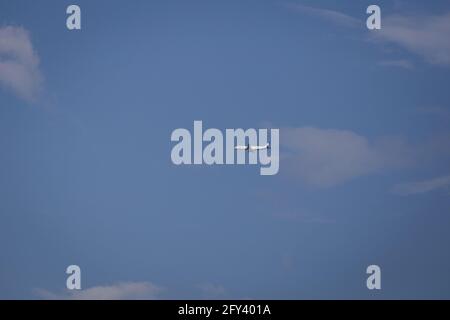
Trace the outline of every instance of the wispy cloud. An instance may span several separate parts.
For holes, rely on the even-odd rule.
[[[426,62],[433,64],[450,66],[450,12],[440,15],[427,15],[423,14],[417,15],[402,15],[398,14],[384,17],[382,21],[382,29],[372,33],[371,34],[375,39],[400,46],[404,49],[425,59]]]
[[[284,220],[291,223],[298,222],[304,223],[325,224],[332,224],[337,223],[335,219],[323,216],[316,213],[312,213],[308,211],[295,209],[295,211],[287,211],[277,212],[273,215],[278,219]]]
[[[295,4],[291,3],[286,6],[293,10],[300,12],[300,13],[320,18],[329,21],[338,25],[349,27],[354,27],[360,25],[362,25],[362,21],[359,20],[351,16],[338,11],[327,9],[308,6],[300,4]]]
[[[80,290],[67,290],[60,293],[55,293],[42,289],[35,289],[34,291],[37,296],[42,299],[59,300],[126,300],[137,299],[135,300],[144,299],[158,299],[160,294],[163,290],[163,289],[149,282],[125,282],[107,286],[98,286]]]
[[[374,32],[370,32],[369,37],[380,42],[395,44],[411,53],[421,57],[428,63],[438,65],[450,66],[450,12],[439,15],[427,14],[422,13],[418,14],[390,14],[383,15],[382,22],[382,29]],[[359,27],[365,31],[365,22],[342,12],[334,10],[307,6],[299,4],[289,4],[288,7],[304,14],[320,18],[336,25],[351,27]],[[386,65],[410,68],[410,63],[403,60],[381,63],[381,65]]]
[[[6,26],[0,29],[0,85],[7,89],[12,91],[21,98],[31,103],[36,100],[41,90],[43,78],[39,69],[39,59],[33,47],[28,31],[21,27]]]
[[[380,61],[378,64],[378,65],[386,67],[395,67],[402,68],[406,69],[411,70],[415,67],[414,66],[412,62],[408,60],[401,59],[399,60],[388,60]]]
[[[319,187],[330,187],[358,177],[378,172],[384,169],[407,166],[411,164],[411,151],[409,147],[402,139],[391,137],[380,138],[372,143],[365,137],[351,131],[330,129],[323,129],[312,127],[304,127],[300,128],[288,128],[282,129],[283,145],[286,151],[284,155],[284,170],[291,176],[297,177],[309,184]]]
[[[450,108],[446,108],[439,106],[430,106],[426,107],[420,107],[415,110],[419,113],[438,117],[442,119],[450,119]]]
[[[395,194],[405,196],[430,192],[439,189],[445,188],[450,186],[450,176],[444,176],[428,180],[422,181],[411,182],[399,184],[394,186],[391,191]]]

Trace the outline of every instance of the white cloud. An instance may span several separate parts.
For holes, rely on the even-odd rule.
[[[342,26],[353,27],[360,25],[363,25],[361,21],[353,17],[337,11],[333,10],[326,9],[307,6],[299,4],[288,4],[288,7],[301,13],[320,18]]]
[[[301,128],[290,128],[282,129],[282,144],[286,151],[283,156],[283,167],[289,175],[295,176],[309,184],[320,187],[328,187],[339,184],[357,177],[366,175],[390,168],[409,165],[413,157],[410,156],[411,150],[400,138],[383,138],[371,143],[367,138],[348,130],[322,129],[311,127],[303,127]]]
[[[32,45],[28,32],[23,27],[17,27],[7,26],[0,29],[0,85],[12,91],[21,98],[29,102],[35,101],[37,98],[41,89],[43,79],[39,69],[39,59]]]
[[[395,194],[405,196],[409,195],[425,193],[433,191],[438,189],[445,188],[450,186],[450,176],[444,176],[428,180],[422,181],[411,182],[399,184],[394,186],[391,191]]]
[[[80,290],[67,290],[61,293],[53,293],[43,289],[38,289],[34,290],[36,295],[40,298],[54,300],[124,300],[137,299],[135,300],[144,299],[158,299],[159,295],[163,290],[163,289],[149,282],[125,282],[107,286],[98,286]]]
[[[397,45],[411,52],[424,58],[428,63],[442,65],[450,66],[450,12],[442,15],[414,15],[416,16],[396,15],[386,16],[382,21],[382,28],[376,32],[371,33],[376,39]]]

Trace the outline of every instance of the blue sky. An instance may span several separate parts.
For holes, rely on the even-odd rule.
[[[12,1],[0,0],[0,298],[38,299],[43,298],[177,298],[292,299],[317,298],[450,298],[450,254],[448,249],[450,220],[450,90],[450,5],[448,1],[378,1],[382,14],[382,30],[370,31],[365,27],[367,1],[76,1],[82,12],[82,31],[68,31],[65,24],[68,1]],[[260,176],[258,166],[174,166],[170,159],[170,133],[177,128],[192,128],[194,120],[202,120],[205,128],[280,128],[281,160],[277,176]],[[73,264],[81,266],[83,291],[76,294],[65,292],[66,266]],[[382,267],[382,291],[369,291],[366,287],[366,267],[372,263]]]

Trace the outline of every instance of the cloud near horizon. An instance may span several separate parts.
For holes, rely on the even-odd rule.
[[[211,283],[207,282],[209,283],[202,283],[197,286],[201,291],[202,293],[202,298],[207,299],[220,299],[225,297],[226,293],[226,291],[224,287],[220,285]]]
[[[98,286],[80,290],[66,290],[60,293],[55,293],[42,289],[35,289],[34,292],[39,298],[51,300],[127,300],[158,299],[160,294],[164,289],[149,282],[123,282],[117,284],[106,286]]]
[[[42,89],[43,78],[39,68],[39,58],[33,47],[28,31],[22,27],[7,26],[0,28],[0,86],[15,93],[20,98],[28,102],[32,102],[36,101]]]

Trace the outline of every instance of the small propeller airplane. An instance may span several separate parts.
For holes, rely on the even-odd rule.
[[[235,146],[235,149],[238,150],[253,151],[257,151],[266,149],[270,149],[270,144],[268,143],[265,145],[261,146],[255,145],[255,146],[247,144],[248,145],[241,145]]]

